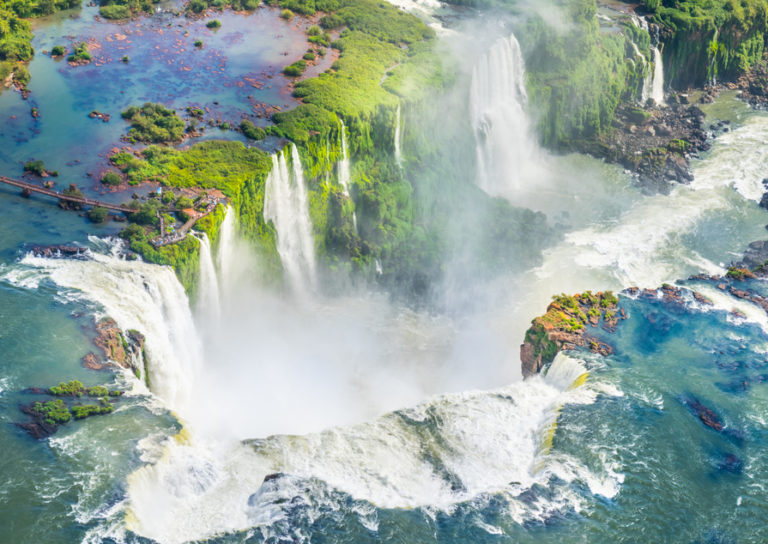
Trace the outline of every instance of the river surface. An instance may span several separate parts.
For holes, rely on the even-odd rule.
[[[24,200],[12,191],[0,189],[0,370],[0,541],[5,542],[350,542],[634,542],[638,539],[675,542],[766,542],[766,478],[768,316],[755,306],[720,293],[711,285],[690,284],[714,300],[713,307],[668,305],[657,299],[622,297],[621,305],[631,317],[610,340],[617,347],[612,357],[559,356],[546,375],[520,381],[518,348],[530,320],[544,311],[552,293],[656,286],[700,272],[720,272],[751,241],[764,236],[768,216],[756,205],[768,160],[768,114],[751,111],[729,96],[707,111],[714,118],[729,118],[734,124],[694,166],[695,181],[666,195],[643,195],[626,172],[582,156],[552,157],[535,147],[537,182],[498,191],[515,203],[544,212],[564,225],[563,235],[545,251],[541,264],[521,274],[503,274],[487,287],[493,302],[462,317],[401,307],[379,293],[358,291],[339,296],[275,293],[255,285],[231,215],[225,221],[221,244],[213,251],[204,243],[204,292],[192,308],[171,269],[120,259],[112,226],[98,227],[41,199]],[[291,103],[275,84],[261,93],[236,84],[247,76],[279,72],[285,50],[301,53],[306,45],[269,9],[248,16],[223,13],[219,32],[162,14],[125,26],[93,22],[94,8],[83,8],[79,19],[65,14],[37,25],[30,102],[7,90],[1,96],[0,166],[17,176],[25,159],[40,158],[67,179],[86,180],[126,129],[118,111],[138,101],[161,99],[175,107],[206,106],[222,117],[254,114],[252,99],[281,107]],[[16,427],[27,386],[51,386],[64,378],[128,389],[114,414],[65,425],[52,438],[36,441]],[[153,392],[129,373],[85,371],[79,359],[92,349],[94,320],[105,315],[146,334]],[[105,65],[73,68],[41,54],[66,35],[98,38]],[[83,260],[41,259],[27,254],[28,244],[73,242],[92,248]],[[715,410],[725,425],[723,433],[704,426],[690,408],[698,401]],[[87,118],[92,108],[112,114],[110,124]],[[189,47],[198,35],[206,42],[202,52]],[[178,54],[157,57],[158,48],[178,48]],[[516,104],[510,120],[527,124]],[[33,103],[42,114],[36,122],[28,113]],[[224,70],[209,77],[202,65]],[[751,286],[768,296],[768,286]]]

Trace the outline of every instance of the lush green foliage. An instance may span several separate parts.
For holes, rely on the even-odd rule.
[[[32,173],[38,176],[43,176],[46,172],[45,165],[42,160],[32,160],[24,164],[24,171]]]
[[[100,404],[76,405],[72,407],[71,412],[75,419],[83,419],[93,415],[107,414],[114,411],[114,405],[108,402],[107,398],[101,398]]]
[[[172,142],[180,141],[184,138],[185,122],[179,118],[175,111],[167,108],[161,104],[147,103],[140,107],[133,106],[122,112],[122,117],[128,121],[131,125],[128,135],[131,140],[149,143]]]
[[[571,139],[595,136],[609,127],[616,109],[621,100],[634,99],[639,96],[644,74],[642,64],[630,61],[626,53],[632,50],[629,40],[638,36],[639,45],[646,48],[649,40],[647,33],[625,26],[625,33],[601,33],[598,25],[596,0],[564,0],[568,20],[574,22],[565,31],[552,27],[542,17],[534,16],[517,32],[526,60],[529,95],[535,113],[539,118],[539,134],[545,144],[554,147],[567,147]]]
[[[216,29],[221,27],[221,23],[218,19],[214,19],[212,20],[211,20],[206,23],[206,27],[210,29]]]
[[[66,50],[64,46],[59,45],[52,47],[51,54],[53,56],[62,56],[65,54]]]
[[[300,60],[295,62],[290,65],[284,67],[282,71],[284,75],[291,77],[297,77],[301,76],[303,72],[306,67],[306,61]]]
[[[57,399],[45,402],[46,403],[35,402],[32,407],[32,412],[42,418],[44,422],[50,425],[59,425],[68,422],[71,418],[71,413],[67,407],[61,399]]]
[[[105,172],[101,179],[101,183],[106,185],[113,186],[119,186],[123,181],[122,177],[117,173],[112,170]]]
[[[108,216],[108,211],[105,207],[95,206],[88,210],[87,217],[91,222],[96,223],[104,223]]]
[[[55,396],[81,396],[87,392],[87,388],[78,380],[72,380],[68,382],[62,382],[58,385],[50,388],[49,393]]]
[[[766,47],[765,36],[768,31],[768,0],[681,0],[671,1],[646,0],[645,4],[653,19],[664,27],[663,36],[666,75],[671,84],[679,87],[697,84],[718,77],[729,78],[744,72],[761,60]]]
[[[240,129],[245,136],[250,139],[255,140],[263,140],[266,136],[266,132],[263,128],[255,126],[251,121],[246,119],[240,123]]]
[[[89,52],[87,43],[83,42],[80,42],[73,45],[73,53],[69,55],[67,60],[70,62],[88,62],[91,60],[91,56]]]

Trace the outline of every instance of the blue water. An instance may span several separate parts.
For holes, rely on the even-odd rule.
[[[547,376],[480,389],[435,386],[418,400],[362,418],[300,434],[246,435],[244,443],[185,430],[171,407],[147,391],[132,375],[112,370],[97,372],[84,369],[79,361],[92,347],[94,317],[101,316],[106,300],[57,283],[40,263],[21,262],[30,244],[78,243],[105,251],[93,238],[114,235],[119,225],[93,225],[41,198],[23,199],[10,189],[0,189],[0,442],[0,542],[242,542],[387,543],[612,542],[758,543],[768,541],[765,442],[768,437],[768,314],[753,304],[746,320],[727,311],[748,304],[722,295],[717,307],[624,296],[620,304],[630,317],[613,333],[595,331],[616,350],[606,359],[580,352]],[[262,105],[291,106],[278,69],[307,48],[297,29],[266,8],[251,15],[221,13],[222,29],[210,32],[201,21],[176,20],[165,13],[124,24],[94,23],[95,8],[87,7],[37,24],[29,102],[12,90],[0,93],[0,166],[3,174],[20,176],[23,162],[35,157],[61,173],[60,183],[76,182],[89,193],[102,193],[95,176],[127,127],[118,115],[125,106],[158,99],[174,107],[199,106],[232,123],[245,114],[264,124]],[[365,351],[368,334],[399,341],[378,343],[372,367],[352,367],[352,381],[368,386],[363,404],[403,394],[394,375],[410,376],[410,361],[425,362],[428,383],[458,373],[467,384],[499,346],[510,367],[517,365],[518,338],[508,336],[546,308],[540,302],[513,312],[518,322],[510,324],[502,298],[476,330],[464,331],[465,320],[409,313],[351,296],[298,308],[290,301],[263,298],[226,323],[225,337],[244,327],[249,348],[310,345],[317,360],[336,362],[328,353]],[[697,261],[676,262],[675,255],[695,253],[710,267],[729,260],[762,231],[766,214],[726,183],[709,192],[677,192],[666,201],[631,189],[628,177],[593,166],[592,190],[618,200],[601,204],[599,214],[573,213],[579,248],[618,232],[636,233],[678,210],[678,202],[704,210],[678,231],[636,238],[646,244],[635,252],[648,258],[630,262],[630,273],[673,280],[695,271]],[[216,411],[232,388],[246,420],[285,419],[285,405],[324,413],[326,406],[306,406],[299,384],[331,405],[346,406],[326,373],[310,367],[301,383],[260,383],[261,359],[210,357],[204,362],[211,373],[233,377],[223,390],[201,397],[200,405],[222,428],[243,415]],[[39,397],[22,392],[30,386],[49,387],[65,378],[131,390],[111,415],[70,423],[49,439],[35,440],[13,424],[24,419],[18,407]],[[531,291],[577,290],[599,282],[624,288],[622,261],[575,262],[564,250],[546,257],[544,268],[514,279]],[[99,43],[92,66],[72,67],[41,54],[52,45],[91,38]],[[748,147],[737,139],[706,155],[697,173],[747,162],[737,154],[719,153]],[[265,408],[255,393],[244,394],[250,383],[288,398]],[[764,114],[738,113],[746,136],[767,121]],[[290,320],[308,314],[324,324],[316,335]],[[768,297],[764,281],[733,284]],[[690,281],[686,287],[718,293],[717,283]],[[286,326],[266,341],[257,342],[272,321]],[[87,118],[93,108],[113,115],[109,124]],[[723,428],[707,427],[699,417],[706,408]],[[590,373],[584,386],[568,388],[584,369]],[[204,137],[239,137],[213,129]],[[265,82],[263,91],[250,86],[246,78]],[[189,46],[198,37],[206,43],[200,52]],[[740,106],[732,104],[711,115],[725,115]],[[602,244],[594,243],[598,255],[611,254]],[[32,105],[41,111],[37,121],[28,114]],[[147,277],[143,289],[149,290],[158,277]],[[174,300],[178,307],[191,314],[185,300]],[[581,158],[569,163],[586,170]],[[755,176],[766,165],[752,164]],[[132,296],[125,282],[121,296]]]

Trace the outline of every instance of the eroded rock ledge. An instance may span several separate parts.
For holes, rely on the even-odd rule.
[[[575,142],[576,149],[612,163],[618,164],[637,175],[639,185],[649,192],[668,192],[675,183],[689,183],[693,178],[690,168],[690,159],[699,152],[708,150],[710,134],[706,130],[705,115],[699,107],[688,105],[685,95],[676,95],[670,98],[668,106],[642,108],[627,103],[618,108],[610,131],[595,139]]]
[[[615,330],[619,320],[627,318],[618,307],[618,298],[610,291],[595,293],[587,292],[570,296],[564,294],[553,297],[553,302],[548,306],[546,314],[533,320],[532,325],[527,331],[520,351],[523,377],[528,377],[541,371],[543,367],[551,362],[559,351],[584,347],[607,356],[613,352],[612,347],[591,334],[591,330],[600,326],[607,331]]]

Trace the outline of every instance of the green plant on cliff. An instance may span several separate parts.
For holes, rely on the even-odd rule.
[[[662,38],[664,45],[665,75],[672,86],[681,87],[700,84],[715,77],[731,78],[747,70],[762,59],[765,49],[765,37],[768,30],[768,0],[678,0],[674,2],[646,0],[645,6],[651,14],[651,20],[662,26]]]

